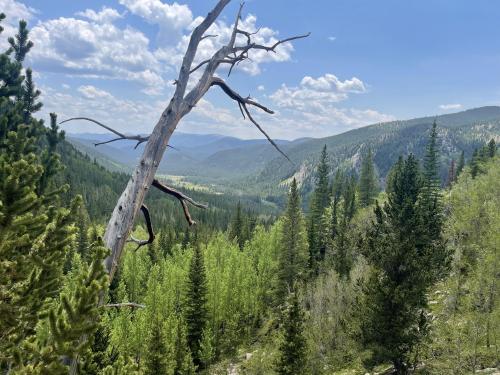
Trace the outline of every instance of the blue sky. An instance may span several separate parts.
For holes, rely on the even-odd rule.
[[[275,54],[250,56],[254,59],[234,72],[227,80],[234,89],[244,95],[249,95],[277,111],[273,116],[254,112],[260,122],[274,138],[318,137],[331,135],[376,122],[452,112],[484,105],[500,105],[500,3],[486,0],[407,0],[313,0],[248,0],[243,11],[243,25],[252,31],[260,27],[259,40],[266,43],[280,38],[311,31],[311,37],[284,46]],[[175,2],[155,0],[88,0],[84,1],[0,0],[0,9],[7,14],[6,27],[0,46],[5,47],[5,37],[13,32],[19,17],[29,21],[35,46],[26,62],[36,71],[36,81],[43,92],[44,109],[39,115],[46,118],[49,111],[56,111],[61,119],[73,116],[90,116],[126,132],[145,133],[151,130],[173,91],[172,84],[190,32],[200,16],[204,16],[216,0]],[[179,131],[198,133],[218,133],[248,138],[261,137],[248,121],[243,120],[233,102],[214,88],[179,125]],[[209,55],[224,39],[233,21],[239,2],[232,1],[213,29],[220,37],[201,46],[199,55]],[[102,130],[85,123],[73,123],[64,130],[71,132],[97,132]]]

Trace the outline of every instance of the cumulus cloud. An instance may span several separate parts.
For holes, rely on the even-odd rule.
[[[462,104],[442,104],[438,107],[442,110],[458,110],[462,108]]]
[[[284,84],[270,96],[271,100],[281,109],[279,115],[281,127],[286,129],[277,130],[277,134],[284,134],[292,130],[297,134],[313,136],[326,136],[369,124],[393,120],[393,116],[381,113],[373,109],[338,108],[339,103],[347,100],[350,95],[361,94],[367,91],[366,84],[358,78],[354,77],[350,79],[342,80],[332,74],[326,74],[316,78],[305,76],[298,86],[290,87]]]
[[[159,25],[160,30],[158,38],[161,43],[171,43],[178,40],[182,35],[182,31],[188,27],[193,22],[193,16],[191,11],[187,5],[180,5],[175,2],[171,4],[164,3],[159,0],[119,0],[119,3],[124,6],[133,14],[141,17],[151,24]]]
[[[327,39],[331,42],[335,41],[336,39],[336,37],[334,36],[329,36]]]
[[[27,6],[14,0],[0,0],[0,11],[6,15],[6,19],[2,21],[2,27],[5,29],[2,33],[2,38],[0,38],[0,48],[4,51],[8,46],[7,37],[12,36],[16,33],[18,26],[20,20],[24,20],[28,21],[32,19],[36,13],[35,9]]]
[[[102,7],[101,11],[97,12],[91,9],[86,9],[85,11],[76,13],[77,16],[80,16],[99,23],[108,23],[113,21],[119,18],[123,18],[123,15],[121,14],[115,9],[107,7]]]
[[[111,22],[120,16],[117,11],[109,8],[105,8],[98,13],[88,10],[82,13],[87,20],[72,18],[61,18],[49,20],[39,24],[33,28],[31,35],[36,46],[28,57],[36,69],[43,71],[48,71],[89,77],[135,81],[145,86],[148,93],[159,93],[165,84],[160,65],[149,48],[149,39],[141,32],[131,27],[119,28]]]
[[[344,81],[339,80],[334,74],[327,74],[317,78],[306,76],[302,79],[299,86],[295,87],[289,87],[284,84],[274,93],[270,97],[279,107],[300,109],[304,110],[311,107],[322,107],[329,106],[333,103],[346,100],[351,93],[362,93],[366,92],[365,84],[359,79],[355,77]]]

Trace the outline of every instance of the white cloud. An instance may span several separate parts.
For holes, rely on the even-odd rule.
[[[259,85],[257,88],[258,91],[264,91],[265,90],[265,86],[263,85]]]
[[[91,9],[86,9],[85,11],[76,13],[76,15],[80,16],[99,23],[109,23],[124,16],[116,10],[108,7],[103,7],[99,13]]]
[[[124,6],[132,13],[143,18],[149,23],[158,25],[160,29],[158,37],[160,43],[171,43],[179,40],[182,35],[182,31],[190,25],[194,19],[191,11],[187,5],[180,5],[175,2],[171,4],[164,3],[159,0],[119,0],[119,3]]]
[[[334,36],[329,36],[327,39],[332,42],[336,40],[337,38]]]
[[[356,77],[342,81],[333,74],[326,74],[317,78],[306,76],[302,79],[299,85],[295,87],[290,87],[284,84],[269,97],[282,110],[274,117],[280,120],[273,126],[282,128],[275,130],[276,134],[289,138],[293,134],[300,136],[310,135],[315,137],[331,135],[369,124],[393,120],[393,116],[381,113],[373,109],[339,108],[338,103],[347,100],[350,95],[363,93],[367,91],[365,83]]]
[[[458,110],[462,108],[462,104],[442,104],[438,107],[442,110]]]
[[[85,86],[81,86],[78,88],[78,92],[80,92],[85,98],[90,99],[113,99],[113,96],[108,92],[104,90],[99,89],[91,85],[87,85]]]
[[[14,0],[0,0],[0,12],[4,13],[6,17],[1,24],[4,29],[1,35],[0,42],[0,48],[3,50],[8,47],[7,37],[12,36],[15,34],[18,28],[19,21],[23,19],[29,21],[33,18],[36,11],[34,8],[29,7],[22,3],[18,2]]]
[[[327,74],[317,78],[313,78],[309,76],[305,76],[301,81],[299,87],[289,87],[284,84],[274,93],[270,97],[279,107],[300,109],[305,110],[310,107],[314,107],[318,108],[331,105],[333,103],[346,100],[351,93],[362,93],[366,92],[366,85],[359,79],[354,77],[349,80],[342,81],[332,74]]]
[[[36,47],[27,57],[34,63],[35,69],[79,76],[109,79],[117,79],[134,81],[144,85],[149,93],[159,93],[165,84],[162,75],[162,67],[149,49],[149,40],[143,33],[130,27],[121,29],[112,24],[112,20],[116,19],[117,12],[109,8],[105,8],[99,14],[89,10],[85,11],[86,16],[95,19],[90,21],[63,17],[46,21],[35,26],[31,34]]]

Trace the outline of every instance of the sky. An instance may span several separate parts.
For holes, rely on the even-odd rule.
[[[500,2],[488,0],[249,0],[244,4],[241,26],[253,33],[257,43],[270,44],[281,38],[311,32],[308,38],[282,44],[274,53],[256,52],[227,77],[227,68],[223,67],[217,72],[238,93],[251,97],[275,111],[273,115],[251,109],[253,115],[273,138],[282,139],[329,136],[373,123],[454,112],[485,105],[500,105]],[[49,112],[56,112],[60,120],[77,116],[88,116],[129,134],[150,133],[173,93],[175,79],[192,30],[215,4],[215,0],[188,0],[177,2],[162,0],[0,0],[0,10],[7,15],[0,41],[0,48],[7,48],[6,38],[15,33],[19,19],[27,19],[34,46],[24,64],[33,68],[36,83],[42,92],[43,110],[37,115],[47,120]],[[245,138],[262,138],[261,134],[249,121],[243,119],[236,104],[214,86],[190,113],[182,119],[177,129],[186,133],[215,133]],[[206,59],[227,40],[240,3],[233,0],[208,32],[218,37],[205,39],[200,45],[195,61]],[[86,122],[72,122],[62,126],[67,133],[104,132],[101,128]],[[199,78],[194,74],[191,83]]]

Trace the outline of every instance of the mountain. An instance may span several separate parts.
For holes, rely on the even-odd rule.
[[[266,181],[266,185],[273,185],[285,181],[293,176],[304,184],[308,186],[322,146],[326,144],[332,166],[358,169],[362,151],[368,147],[372,148],[374,155],[374,159],[379,175],[383,180],[389,169],[396,161],[399,156],[412,153],[421,159],[424,154],[429,132],[433,122],[437,121],[441,153],[441,173],[444,179],[451,158],[457,158],[460,152],[464,151],[466,157],[470,157],[474,149],[492,138],[500,141],[500,107],[489,106],[472,109],[452,114],[381,123],[356,129],[334,136],[323,138],[307,140],[299,145],[289,147],[285,150],[292,160],[294,164],[284,162],[282,158],[276,157],[269,161],[261,172],[248,180],[253,182]]]
[[[176,149],[169,149],[159,168],[159,174],[179,178],[186,182],[207,186],[219,191],[235,191],[239,193],[258,193],[262,195],[279,195],[284,191],[284,187],[291,177],[296,177],[305,192],[311,187],[314,169],[321,149],[326,144],[333,169],[340,167],[358,170],[361,153],[369,146],[373,151],[375,163],[382,183],[391,165],[401,156],[412,152],[419,158],[423,157],[428,137],[428,133],[433,121],[437,120],[441,150],[441,172],[444,178],[451,158],[457,158],[462,149],[469,158],[474,148],[493,138],[500,141],[500,107],[490,106],[472,109],[456,113],[375,124],[325,138],[303,138],[293,141],[278,140],[279,147],[291,158],[292,164],[283,157],[264,139],[245,140],[215,134],[201,135],[174,133],[170,143]],[[142,144],[137,150],[133,149],[134,143],[119,141],[94,148],[93,143],[111,139],[112,135],[92,134],[69,135],[69,140],[81,151],[103,163],[102,158],[108,158],[107,163],[117,168],[124,168],[129,170],[134,167],[142,152]]]

